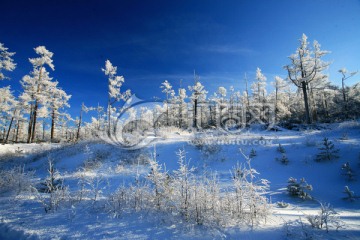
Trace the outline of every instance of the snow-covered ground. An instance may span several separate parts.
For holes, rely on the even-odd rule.
[[[31,187],[15,192],[10,189],[0,189],[0,239],[307,239],[360,239],[360,199],[350,201],[345,199],[344,187],[348,186],[358,197],[360,193],[359,177],[360,169],[360,124],[356,122],[347,122],[339,124],[322,125],[320,130],[293,131],[282,129],[282,131],[266,131],[255,128],[237,135],[225,135],[209,132],[197,134],[196,141],[202,140],[202,145],[211,144],[217,146],[210,149],[194,145],[194,135],[187,133],[176,133],[157,139],[149,147],[139,150],[125,150],[118,147],[100,142],[83,142],[71,145],[47,144],[34,144],[0,145],[0,169],[4,172],[18,166],[23,166],[30,185],[37,187],[47,177],[48,159],[52,159],[63,181],[63,186],[68,186],[70,194],[77,192],[81,186],[80,180],[85,179],[89,186],[98,184],[98,204],[90,204],[90,201],[70,201],[59,205],[57,210],[46,213],[42,202],[47,194],[34,192]],[[199,225],[187,222],[176,214],[158,211],[124,211],[119,216],[108,210],[107,199],[121,186],[128,187],[134,183],[137,176],[144,178],[149,174],[150,168],[147,160],[156,146],[157,159],[169,173],[178,168],[176,151],[184,148],[191,165],[196,168],[195,174],[200,175],[206,172],[216,172],[221,186],[225,188],[232,183],[231,170],[236,164],[246,162],[240,150],[247,155],[252,149],[256,150],[256,155],[250,163],[260,173],[260,177],[270,181],[270,189],[266,195],[272,205],[271,213],[266,220],[252,228],[246,224],[223,226]],[[338,214],[340,227],[337,231],[333,228],[329,230],[311,228],[306,216],[317,214],[320,208],[320,203],[330,203]],[[287,182],[290,177],[298,179],[304,178],[314,188],[310,193],[315,200],[305,200],[289,196],[286,190]],[[339,159],[327,162],[314,162],[324,137],[329,138],[339,150]],[[289,162],[286,166],[275,159],[283,156],[277,150],[279,143],[284,147]],[[354,173],[354,180],[349,181],[341,168],[348,161]],[[278,202],[288,203],[286,208],[280,208]],[[95,162],[89,162],[90,156]]]

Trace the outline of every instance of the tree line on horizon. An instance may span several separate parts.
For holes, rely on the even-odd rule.
[[[151,127],[163,127],[192,128],[196,130],[210,128],[228,127],[236,128],[249,126],[254,123],[269,124],[275,124],[288,127],[292,124],[309,124],[323,122],[335,122],[358,118],[360,110],[360,85],[346,86],[345,81],[358,72],[349,72],[344,68],[339,70],[342,80],[341,86],[337,86],[331,83],[324,71],[329,68],[330,63],[323,61],[323,57],[330,52],[321,50],[319,42],[309,43],[307,36],[303,33],[299,45],[294,54],[289,56],[289,63],[284,68],[287,74],[287,78],[275,77],[271,84],[274,90],[267,93],[268,78],[262,73],[261,68],[257,68],[255,79],[250,83],[245,74],[245,90],[241,92],[232,87],[227,88],[220,86],[215,92],[210,95],[198,76],[194,74],[194,84],[185,88],[174,89],[169,81],[165,80],[160,86],[165,97],[163,102],[151,107],[141,106],[127,109],[126,120],[119,120],[119,116],[123,110],[124,102],[131,101],[131,90],[122,91],[122,86],[125,80],[123,76],[117,75],[117,67],[107,60],[102,70],[107,78],[108,90],[108,97],[107,106],[96,106],[88,107],[82,103],[80,115],[74,118],[65,111],[70,107],[69,102],[71,95],[67,94],[51,76],[49,70],[55,70],[52,58],[54,54],[42,46],[34,48],[37,57],[28,59],[32,66],[32,71],[20,80],[22,92],[16,97],[9,86],[0,87],[0,127],[1,131],[0,138],[3,143],[14,142],[25,142],[30,143],[42,141],[73,141],[96,137],[100,131],[109,135],[113,134],[120,127],[130,133],[138,128],[145,130]],[[16,54],[10,51],[0,42],[0,80],[9,79],[5,76],[4,71],[15,71],[16,65],[12,57]],[[90,122],[83,122],[83,115],[90,111],[94,112]]]

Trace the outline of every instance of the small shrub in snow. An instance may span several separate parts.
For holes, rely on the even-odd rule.
[[[97,176],[86,179],[86,184],[88,189],[87,193],[94,205],[97,202],[102,195],[103,191],[107,187],[108,183],[102,176],[98,176],[97,174]]]
[[[345,195],[347,196],[343,199],[353,201],[357,198],[355,195],[354,191],[353,190],[352,192],[348,186],[345,186],[343,193],[347,194]]]
[[[31,189],[31,179],[34,173],[32,172],[25,172],[24,167],[25,166],[17,166],[12,169],[8,170],[1,170],[0,173],[0,193],[9,192],[14,192],[18,194],[23,191],[27,191]]]
[[[165,194],[166,192],[166,186],[167,188],[166,181],[168,175],[167,173],[163,171],[162,166],[158,163],[157,158],[156,149],[154,146],[154,149],[152,157],[150,160],[150,165],[151,169],[149,174],[148,174],[147,178],[152,184],[154,191],[154,202],[157,208],[160,210],[163,204],[161,203],[165,200],[166,196]]]
[[[39,188],[39,191],[42,192],[47,193],[51,193],[61,188],[62,186],[62,180],[59,173],[55,168],[53,160],[49,157],[48,162],[48,170],[47,168],[48,175],[43,183],[40,184],[43,186]]]
[[[85,145],[84,151],[85,159],[84,163],[84,167],[86,170],[90,170],[98,168],[101,166],[101,162],[90,148],[88,145]]]
[[[303,222],[301,218],[297,219],[299,220],[291,221],[285,221],[284,226],[285,233],[287,237],[287,239],[305,239],[309,240],[318,239],[318,237],[312,229],[308,225]]]
[[[289,161],[285,153],[282,153],[282,157],[280,158],[276,158],[276,160],[285,165],[286,165],[290,162]]]
[[[23,153],[23,149],[19,149],[21,148],[19,146],[16,150],[15,148],[15,152],[17,155],[21,155]]]
[[[289,204],[282,201],[281,202],[277,202],[277,206],[280,208],[285,208],[289,206]]]
[[[316,146],[316,142],[313,137],[309,136],[307,136],[306,135],[305,140],[304,142],[305,146],[309,147],[313,147]]]
[[[206,144],[202,147],[201,151],[205,158],[209,158],[210,156],[214,156],[216,154],[221,150],[221,146],[216,144]]]
[[[60,173],[56,170],[52,159],[49,156],[48,165],[48,175],[46,178],[44,183],[42,183],[43,186],[39,190],[35,189],[37,194],[36,197],[43,206],[46,213],[52,212],[57,210],[62,203],[69,202],[71,198],[68,188],[63,185],[63,181],[60,177]],[[40,194],[44,192],[46,194]]]
[[[40,193],[37,191],[35,191],[36,195],[36,199],[42,204],[46,213],[57,211],[60,206],[61,205],[66,203],[70,201],[71,199],[70,193],[67,187],[62,186],[57,189],[51,192],[52,193],[44,194]]]
[[[348,140],[349,139],[348,134],[349,133],[345,132],[341,134],[343,135],[340,137],[340,140]]]
[[[349,162],[347,162],[343,164],[341,168],[343,171],[343,175],[345,175],[347,177],[348,181],[356,180],[355,179],[355,175],[353,171],[350,166]]]
[[[277,150],[279,152],[283,154],[286,153],[286,152],[283,146],[279,143]]]
[[[326,204],[320,203],[320,211],[315,215],[307,215],[306,217],[310,224],[313,228],[321,229],[325,229],[328,233],[330,227],[331,228],[335,228],[335,230],[337,230],[343,226],[343,224],[338,216],[338,213],[329,205],[331,204]]]
[[[252,148],[249,155],[250,158],[255,158],[253,157],[257,156],[257,154],[256,150]]]
[[[317,154],[316,158],[315,160],[319,162],[324,161],[331,161],[331,160],[339,158],[338,154],[339,150],[340,149],[336,149],[334,145],[329,139],[325,137],[323,140],[323,145],[319,149],[321,152]]]
[[[288,181],[287,191],[291,196],[295,196],[304,199],[312,199],[312,197],[308,192],[308,191],[312,191],[312,186],[308,184],[304,178],[301,178],[300,181],[297,181],[297,179],[290,177]]]

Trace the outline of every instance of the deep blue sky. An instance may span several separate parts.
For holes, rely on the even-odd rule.
[[[17,53],[14,58],[19,67],[12,73],[6,73],[12,80],[0,82],[1,86],[11,84],[16,91],[21,90],[18,83],[22,76],[31,71],[31,65],[28,61],[28,57],[35,57],[34,47],[44,44],[54,55],[55,71],[50,74],[60,82],[60,86],[73,96],[70,102],[73,108],[69,112],[73,115],[77,114],[82,100],[86,105],[95,106],[98,102],[105,106],[107,97],[107,80],[101,70],[107,58],[118,67],[118,74],[125,76],[124,90],[129,88],[141,98],[149,99],[154,96],[163,97],[159,85],[166,79],[178,88],[180,79],[183,79],[183,86],[191,84],[194,68],[200,76],[202,82],[211,92],[219,86],[233,86],[241,91],[244,86],[243,76],[246,71],[250,80],[253,80],[256,67],[260,67],[270,82],[275,75],[287,76],[282,67],[288,63],[287,57],[295,51],[302,33],[306,34],[310,41],[318,40],[324,49],[332,52],[326,59],[333,62],[329,68],[330,80],[339,85],[341,77],[337,70],[344,67],[352,71],[360,69],[360,0],[293,0],[273,1],[247,0],[216,1],[194,0],[141,1],[135,0],[123,1],[95,0],[79,1],[34,1],[0,0],[0,41],[12,51]],[[357,82],[360,78],[356,76],[349,80],[349,85]]]

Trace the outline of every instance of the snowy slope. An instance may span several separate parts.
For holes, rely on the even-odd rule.
[[[0,239],[169,239],[173,238],[190,239],[262,239],[303,239],[306,234],[317,239],[360,239],[360,199],[351,202],[344,200],[344,186],[348,186],[355,194],[360,194],[359,176],[360,126],[356,121],[347,123],[327,125],[321,130],[295,131],[284,130],[276,132],[253,129],[239,135],[222,135],[215,132],[199,133],[196,139],[207,140],[206,144],[216,142],[214,149],[201,148],[191,143],[194,138],[193,134],[170,134],[165,138],[157,139],[153,145],[141,150],[129,151],[102,142],[84,142],[74,145],[61,146],[57,145],[29,145],[25,144],[0,146],[1,169],[7,169],[20,164],[25,164],[25,171],[35,171],[32,181],[35,186],[43,181],[47,174],[47,164],[49,157],[53,160],[57,169],[72,193],[78,191],[80,175],[89,182],[94,183],[98,180],[100,192],[97,205],[90,205],[85,201],[78,203],[69,201],[54,212],[46,213],[37,195],[29,191],[24,191],[19,194],[1,191],[0,221]],[[238,163],[246,161],[238,148],[248,155],[253,148],[258,153],[252,160],[252,166],[260,173],[259,177],[270,180],[270,189],[267,196],[273,204],[272,212],[267,221],[252,229],[248,226],[214,227],[189,224],[177,216],[166,212],[134,212],[128,211],[119,216],[115,216],[106,209],[106,200],[120,186],[129,186],[133,184],[137,175],[143,180],[151,170],[146,160],[156,146],[157,159],[170,173],[178,167],[176,153],[178,149],[185,149],[191,166],[196,167],[195,174],[199,176],[205,172],[217,172],[223,190],[229,186],[232,180],[231,169]],[[324,230],[314,230],[309,227],[305,215],[318,213],[319,202],[330,203],[338,213],[344,226],[337,232],[332,230],[328,233]],[[310,193],[315,200],[304,200],[289,196],[286,191],[288,177],[303,178],[314,187]],[[339,150],[340,158],[329,162],[314,162],[324,137],[328,137]],[[349,181],[342,174],[341,165],[348,161],[356,175],[354,181]],[[279,142],[285,149],[290,164],[284,165],[275,159],[282,156],[277,150]],[[289,204],[288,208],[278,208],[276,204],[279,200]],[[86,161],[91,158],[96,160],[96,165]],[[23,152],[12,155],[19,148]],[[298,217],[307,227],[302,227]],[[289,223],[284,227],[285,222]]]

